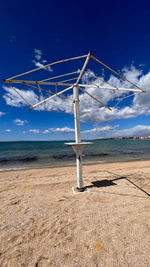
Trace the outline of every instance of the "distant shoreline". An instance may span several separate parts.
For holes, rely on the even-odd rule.
[[[112,140],[150,140],[150,136],[142,136],[138,137],[134,136],[132,137],[123,137],[113,138],[109,138]]]
[[[102,140],[150,140],[150,136],[133,136],[129,137],[118,137],[104,138],[88,139],[84,139],[81,141],[87,141]],[[73,142],[75,141],[71,139],[69,140],[12,140],[4,141],[0,141],[0,143],[5,143],[9,142],[8,143],[14,142],[18,143],[16,142]]]

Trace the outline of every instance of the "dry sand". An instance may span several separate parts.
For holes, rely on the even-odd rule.
[[[0,173],[0,266],[20,267],[21,266],[49,266],[82,267],[87,266],[91,267],[120,266],[142,267],[150,265],[150,161],[139,161],[137,162],[114,163],[84,166],[83,170],[84,184],[89,186],[90,192],[77,194],[73,194],[71,188],[76,185],[76,171],[75,167],[67,167],[6,172]]]

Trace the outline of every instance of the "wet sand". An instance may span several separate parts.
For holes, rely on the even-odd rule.
[[[150,262],[150,161],[139,161],[135,162],[126,162],[102,164],[83,166],[83,172],[84,184],[88,187],[89,191],[78,194],[73,194],[72,187],[76,186],[76,167],[66,167],[5,172],[0,173],[0,266],[18,267],[23,266],[50,266],[81,267],[88,266],[93,267],[110,266],[134,266],[138,267],[149,266]]]

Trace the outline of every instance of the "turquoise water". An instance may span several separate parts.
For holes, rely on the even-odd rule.
[[[72,149],[72,148],[65,145],[66,141],[20,141],[16,142],[0,142],[0,171],[13,169],[32,168],[73,165],[75,164],[75,154]],[[113,140],[92,140],[93,144],[85,147],[83,154],[83,162],[87,163],[102,162],[113,162],[120,161],[150,159],[150,140]]]

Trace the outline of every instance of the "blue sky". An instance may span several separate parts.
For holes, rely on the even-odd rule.
[[[74,139],[74,120],[71,111],[72,102],[59,98],[57,101],[61,107],[62,114],[58,105],[54,102],[48,102],[46,109],[50,111],[42,111],[28,110],[27,107],[8,85],[3,83],[2,79],[8,78],[12,76],[34,68],[42,64],[46,64],[57,60],[87,54],[90,50],[93,55],[139,86],[143,89],[147,89],[147,93],[134,96],[126,99],[110,112],[92,101],[85,98],[83,93],[81,97],[81,126],[82,138],[87,139],[121,136],[142,135],[150,135],[150,55],[149,51],[150,43],[150,33],[149,29],[150,25],[150,5],[149,1],[91,1],[41,1],[2,1],[1,5],[0,26],[0,70],[1,78],[0,85],[1,89],[0,98],[0,141],[15,140],[59,140]],[[102,77],[115,86],[130,86],[106,70],[98,64],[91,62],[87,68],[87,75],[84,75],[82,82],[90,83],[91,80],[100,84],[96,77]],[[32,75],[23,76],[24,79],[42,79],[68,72],[77,70],[82,67],[84,60],[77,62],[73,62],[44,70]],[[112,107],[121,96],[112,92],[104,91],[98,92],[91,87],[88,91],[106,104]],[[40,96],[31,93],[31,89],[16,85],[17,90],[21,90],[34,103],[38,100]],[[70,99],[72,96],[72,92],[70,92]]]

